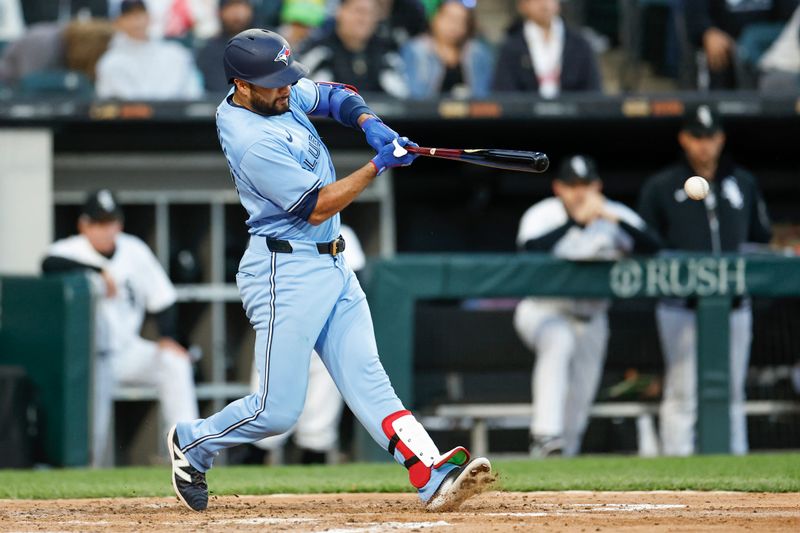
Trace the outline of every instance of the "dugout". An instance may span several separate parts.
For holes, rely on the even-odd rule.
[[[210,413],[240,393],[249,373],[251,336],[232,279],[245,239],[243,219],[219,149],[213,121],[216,99],[187,103],[88,102],[68,100],[0,101],[0,127],[3,133],[3,154],[25,153],[25,164],[36,166],[37,194],[17,194],[23,180],[5,168],[0,173],[11,194],[0,194],[0,212],[29,212],[42,223],[46,238],[31,239],[26,225],[0,242],[0,265],[16,250],[71,233],[79,204],[87,191],[102,183],[119,191],[130,229],[151,245],[180,288],[179,328],[185,342],[198,346],[205,355],[197,367],[197,381],[205,385],[201,412]],[[498,147],[546,151],[556,166],[563,156],[581,151],[596,158],[608,195],[633,206],[643,180],[679,155],[675,138],[684,106],[709,99],[725,118],[729,152],[759,178],[775,225],[784,232],[786,245],[799,242],[798,219],[800,160],[790,156],[800,135],[800,103],[794,98],[772,98],[752,93],[721,93],[706,96],[690,93],[664,96],[568,97],[552,102],[513,97],[481,102],[452,101],[409,103],[366,97],[375,110],[396,129],[423,144],[448,147]],[[351,207],[343,217],[361,235],[368,253],[375,257],[414,253],[512,253],[519,216],[533,203],[550,194],[550,176],[529,176],[422,158],[411,167],[384,177],[362,202]],[[122,462],[148,462],[157,454],[157,417],[146,391],[127,391],[119,406],[141,429],[119,434],[119,441],[134,443],[117,458]],[[342,174],[370,156],[360,134],[320,120],[318,127]],[[764,301],[765,320],[756,309],[756,339],[780,339],[795,326],[788,317],[794,308]],[[517,366],[517,380],[527,380],[530,372],[519,351],[509,363]],[[506,320],[507,315],[486,313],[487,330]],[[18,150],[32,132],[39,139],[33,152]],[[793,350],[791,341],[775,341],[786,354]],[[620,313],[644,313],[633,304]],[[768,352],[754,349],[754,360]]]

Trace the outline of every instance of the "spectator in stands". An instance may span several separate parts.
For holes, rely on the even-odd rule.
[[[30,27],[23,36],[6,46],[0,57],[0,82],[9,85],[16,85],[27,75],[45,70],[62,69],[65,61],[63,46],[63,37],[64,25],[53,22],[36,24]]]
[[[259,28],[274,29],[279,27],[280,23],[280,16],[283,4],[283,0],[251,0],[251,4],[254,10],[254,26]]]
[[[410,39],[424,33],[429,29],[424,6],[420,0],[377,0],[379,8],[379,24],[377,32],[380,37],[398,47],[402,46]]]
[[[518,0],[518,9],[523,18],[522,23],[513,26],[499,52],[493,85],[494,91],[537,93],[544,98],[554,98],[564,92],[587,91],[602,91],[601,76],[595,55],[588,41],[576,31],[566,25],[561,17],[559,0]]]
[[[531,427],[531,454],[536,457],[559,455],[573,456],[579,453],[590,410],[601,378],[609,332],[607,316],[608,300],[531,298],[519,302],[514,317],[514,326],[521,340],[536,356],[533,374],[533,415]],[[649,232],[641,218],[625,205],[606,199],[601,193],[602,183],[592,160],[586,156],[576,155],[565,160],[552,187],[555,195],[534,205],[522,216],[516,241],[522,250],[553,253],[557,257],[572,260],[616,259],[632,251],[652,252],[658,249],[659,243]]]
[[[118,385],[144,385],[157,387],[166,429],[176,422],[198,418],[198,413],[191,361],[188,352],[176,341],[175,307],[176,292],[165,272],[148,246],[138,238],[123,232],[123,213],[112,193],[104,188],[90,195],[78,220],[79,235],[60,240],[52,244],[42,265],[44,273],[61,273],[71,271],[86,271],[103,297],[95,306],[95,348],[92,462],[93,466],[108,466],[110,423],[114,389]],[[139,336],[146,312],[154,315],[161,339],[154,343]]]
[[[17,85],[27,76],[56,71],[73,71],[84,75],[88,80],[93,81],[96,75],[96,64],[107,49],[113,32],[112,25],[107,21],[99,19],[74,20],[66,24],[58,23],[40,23],[33,26],[19,39],[7,46],[0,56],[0,84]]]
[[[431,30],[429,35],[421,35],[408,42],[401,50],[408,78],[410,96],[417,99],[432,98],[442,95],[461,97],[486,98],[489,94],[493,64],[493,53],[483,42],[475,38],[475,17],[473,9],[467,7],[462,0],[449,0],[442,3],[431,20]]]
[[[177,38],[194,37],[202,40],[210,38],[219,32],[219,27],[217,15],[217,0],[144,0],[150,19],[149,33],[152,38],[160,38],[164,37]],[[109,17],[116,18],[120,13],[123,0],[109,0]]]
[[[229,39],[244,30],[251,27],[253,19],[253,10],[248,0],[220,0],[219,16],[221,25],[221,33],[206,42],[199,50],[197,54],[197,65],[203,77],[205,91],[218,93],[226,92],[230,87],[223,68],[223,57],[225,48]]]
[[[787,21],[798,4],[798,0],[693,0],[683,2],[688,34],[691,41],[704,51],[709,74],[708,86],[712,89],[729,89],[736,88],[739,82],[734,64],[736,57],[737,40],[747,28],[760,23]]]
[[[642,189],[639,205],[639,214],[660,236],[666,249],[716,254],[737,252],[746,243],[767,243],[772,235],[765,205],[755,177],[722,153],[726,139],[719,117],[709,105],[700,105],[687,111],[678,139],[685,155],[679,162],[648,179]],[[656,317],[665,363],[665,382],[660,416],[662,452],[668,455],[690,455],[695,451],[695,424],[697,416],[696,331],[695,299],[672,299],[660,301],[656,309]],[[744,455],[748,450],[747,430],[744,406],[746,377],[752,336],[752,315],[750,303],[746,298],[736,298],[730,316],[730,395],[731,453]],[[710,191],[703,201],[690,201],[683,189],[684,180],[693,175],[702,176],[709,181]]]
[[[79,72],[85,76],[93,83],[96,79],[96,68],[99,61],[107,50],[114,34],[114,27],[110,21],[103,19],[91,19],[87,20],[75,20],[67,24],[63,36],[66,64],[66,68],[70,71]]]
[[[324,0],[283,0],[280,19],[281,25],[278,31],[289,43],[293,49],[300,50],[309,39],[314,31],[323,23],[326,17],[326,9]]]
[[[375,33],[394,49],[398,49],[410,39],[426,32],[428,28],[425,6],[421,0],[373,0],[378,6],[378,26]],[[333,30],[329,25],[331,21],[326,21],[321,28],[324,34]],[[338,0],[328,0],[328,6],[338,7],[342,2]]]
[[[96,92],[99,97],[106,98],[155,100],[176,99],[191,100],[202,95],[201,81],[191,53],[178,43],[148,38],[149,17],[143,0],[122,0],[120,16],[115,21],[117,30],[107,51],[98,62]]]
[[[398,54],[391,51],[392,47],[388,42],[375,34],[378,22],[378,9],[375,0],[343,0],[336,13],[336,26],[331,34],[311,42],[302,57],[302,61],[310,70],[309,77],[317,81],[332,80],[353,85],[363,92],[381,92],[397,98],[405,98],[408,94],[408,90],[403,72],[402,60]]]
[[[760,60],[759,66],[761,73],[758,87],[765,92],[796,93],[800,87],[800,7],[798,7],[794,14],[777,39]]]
[[[0,45],[6,42],[14,41],[23,35],[25,29],[25,25],[19,0],[0,0]]]

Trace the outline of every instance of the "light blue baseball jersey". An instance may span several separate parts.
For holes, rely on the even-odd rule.
[[[330,154],[322,142],[317,131],[307,116],[314,111],[319,103],[320,94],[316,83],[304,78],[290,89],[289,112],[273,116],[262,116],[232,102],[233,88],[218,107],[216,115],[218,135],[242,204],[248,213],[247,225],[251,234],[279,239],[324,242],[334,240],[339,234],[340,218],[338,214],[317,226],[308,223],[303,217],[309,215],[310,199],[315,191],[335,181],[335,171]]]

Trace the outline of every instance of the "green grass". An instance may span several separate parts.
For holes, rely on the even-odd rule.
[[[494,465],[500,476],[499,489],[511,491],[566,490],[713,490],[783,492],[800,492],[800,453],[751,455],[746,457],[715,456],[645,459],[633,457],[586,457],[571,459],[540,461],[496,461]],[[209,472],[208,479],[212,494],[232,494],[318,493],[327,492],[409,492],[410,488],[404,469],[392,464],[352,464],[330,467],[220,467]],[[172,494],[167,467],[141,467],[108,470],[64,469],[25,471],[0,470],[0,498],[32,498],[36,499],[110,497],[167,496]]]

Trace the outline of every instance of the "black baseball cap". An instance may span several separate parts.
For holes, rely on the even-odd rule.
[[[600,179],[594,161],[589,157],[581,155],[573,155],[563,160],[558,175],[558,180],[566,183],[573,184],[589,183]]]
[[[120,14],[123,15],[135,11],[140,10],[147,11],[146,3],[142,0],[123,0],[120,5]]]
[[[101,189],[90,193],[82,209],[82,215],[87,217],[93,221],[98,222],[122,221],[124,217],[121,207],[112,192],[108,189]]]
[[[702,104],[688,108],[684,115],[682,130],[687,132],[695,137],[707,137],[723,130],[722,123],[719,115],[711,105],[707,104]]]

